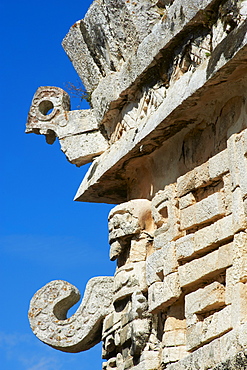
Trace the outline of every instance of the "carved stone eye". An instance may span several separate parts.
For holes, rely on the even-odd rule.
[[[52,113],[53,109],[54,109],[54,105],[53,105],[52,101],[48,100],[45,100],[41,101],[38,107],[40,113],[44,115],[45,116],[46,116]]]

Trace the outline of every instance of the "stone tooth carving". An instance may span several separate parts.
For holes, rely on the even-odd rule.
[[[34,295],[30,303],[29,316],[30,325],[35,335],[43,342],[56,349],[66,352],[78,352],[86,350],[92,347],[101,340],[101,328],[103,320],[110,310],[112,298],[113,277],[96,277],[89,280],[87,284],[84,296],[82,302],[74,315],[66,319],[67,310],[79,300],[80,294],[77,288],[67,282],[60,280],[53,281],[47,284]]]
[[[26,133],[33,133],[45,135],[47,143],[52,144],[57,136],[60,142],[62,151],[64,152],[70,162],[79,166],[91,162],[93,158],[103,153],[108,148],[108,143],[100,131],[92,109],[70,111],[70,99],[68,94],[59,87],[39,87],[34,96],[30,110],[28,115],[28,119],[26,127]]]

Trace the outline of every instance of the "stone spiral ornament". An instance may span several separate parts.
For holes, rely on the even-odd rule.
[[[56,280],[49,283],[36,292],[31,301],[28,315],[31,328],[35,335],[44,343],[56,349],[66,352],[80,352],[91,348],[101,340],[101,329],[102,321],[109,311],[112,301],[113,277],[95,277],[88,281],[83,299],[78,309],[71,317],[67,318],[67,312],[80,298],[80,293],[78,289],[66,281]]]

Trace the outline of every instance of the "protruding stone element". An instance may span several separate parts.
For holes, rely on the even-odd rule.
[[[113,283],[113,277],[95,277],[88,281],[82,302],[74,315],[66,319],[67,310],[79,300],[80,294],[77,288],[67,282],[60,280],[53,281],[47,284],[34,295],[30,303],[29,318],[31,327],[35,335],[43,342],[56,349],[66,352],[78,352],[86,350],[92,347],[101,340],[101,326],[104,318],[109,312],[112,301]]]
[[[30,109],[26,129],[26,133],[45,134],[47,143],[52,144],[58,136],[62,150],[65,154],[70,162],[79,166],[92,161],[94,157],[98,156],[104,152],[108,147],[108,143],[100,131],[92,110],[91,109],[70,111],[70,97],[62,88],[45,86],[46,87],[39,87],[35,94]]]

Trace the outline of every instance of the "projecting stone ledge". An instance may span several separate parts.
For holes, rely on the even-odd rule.
[[[152,157],[152,153],[159,148],[164,147],[170,138],[186,127],[202,123],[209,124],[214,109],[220,100],[223,107],[234,95],[238,95],[240,91],[247,90],[245,75],[247,56],[247,30],[245,21],[242,25],[223,39],[217,46],[211,56],[203,64],[186,72],[168,88],[162,101],[155,109],[148,108],[142,100],[142,110],[137,110],[134,125],[120,135],[101,156],[94,160],[77,192],[75,199],[79,201],[102,202],[117,204],[127,200],[130,180],[136,174],[128,172],[130,167],[137,168],[138,164],[145,163],[148,167],[148,162]],[[147,98],[144,94],[144,98],[154,100],[152,93]],[[225,49],[228,43],[232,48]],[[153,95],[157,94],[157,90],[153,90]],[[147,169],[152,173],[152,167]],[[143,178],[139,178],[140,183]]]

